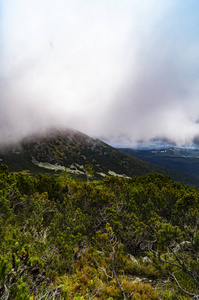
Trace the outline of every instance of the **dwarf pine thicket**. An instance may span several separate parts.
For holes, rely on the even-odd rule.
[[[0,299],[33,299],[141,299],[199,299],[199,289],[199,189],[183,185],[159,174],[155,174],[129,179],[114,177],[107,177],[102,181],[85,182],[75,181],[65,172],[58,178],[45,175],[38,175],[34,178],[26,175],[10,173],[6,165],[1,165],[0,178]]]

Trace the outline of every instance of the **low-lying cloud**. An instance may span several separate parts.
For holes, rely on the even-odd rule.
[[[1,94],[0,107],[0,145],[15,142],[32,133],[44,131],[53,127],[71,127],[96,137],[102,138],[113,143],[127,143],[131,146],[142,140],[147,141],[158,138],[164,138],[180,144],[192,142],[199,132],[199,97],[198,71],[199,59],[198,20],[196,12],[199,5],[196,0],[185,1],[125,0],[95,1],[37,0],[32,1],[18,0],[2,0],[1,37],[0,41],[1,53],[0,88]]]

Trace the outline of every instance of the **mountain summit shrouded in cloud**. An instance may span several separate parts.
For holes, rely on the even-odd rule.
[[[72,127],[96,137],[102,137],[106,140],[134,144],[139,140],[146,141],[160,137],[179,143],[191,142],[199,133],[199,83],[199,20],[198,16],[199,4],[197,0],[184,1],[128,0],[121,1],[113,0],[90,1],[42,0],[27,1],[23,0],[3,0],[0,5],[1,17],[1,30],[0,45],[1,49],[0,88],[0,141],[1,145],[17,141],[30,134],[53,127]]]

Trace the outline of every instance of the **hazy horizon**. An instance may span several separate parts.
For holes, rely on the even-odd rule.
[[[1,49],[0,88],[1,93],[0,126],[0,145],[16,142],[29,135],[38,132],[43,132],[53,127],[60,128],[71,127],[91,136],[105,140],[112,144],[128,144],[133,147],[140,141],[147,142],[156,139],[166,139],[179,145],[190,144],[199,136],[199,73],[199,2],[195,0],[146,0],[108,0],[87,0],[83,1],[77,0],[36,0],[32,1],[18,0],[2,0],[0,4],[1,24],[0,45]]]

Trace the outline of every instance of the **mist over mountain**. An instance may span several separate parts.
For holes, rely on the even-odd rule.
[[[1,51],[0,90],[1,94],[0,125],[0,145],[7,145],[39,131],[45,131],[52,127],[61,128],[72,127],[91,136],[116,144],[127,143],[132,147],[142,140],[146,142],[160,137],[171,140],[180,145],[192,142],[199,132],[198,72],[199,56],[198,46],[199,26],[198,12],[199,6],[198,1],[156,1],[152,0],[118,1],[85,1],[75,0],[31,1],[3,0],[0,5],[1,17],[1,32],[0,43]]]

